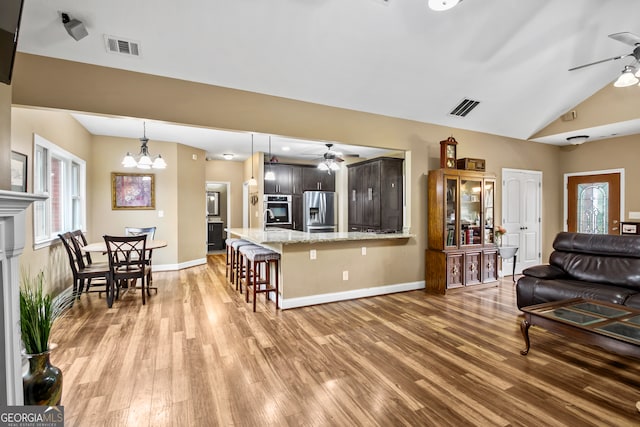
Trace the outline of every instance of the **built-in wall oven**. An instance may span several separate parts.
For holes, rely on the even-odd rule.
[[[292,208],[291,204],[292,200],[292,195],[274,195],[264,194],[264,204],[266,225],[288,225],[292,224]]]

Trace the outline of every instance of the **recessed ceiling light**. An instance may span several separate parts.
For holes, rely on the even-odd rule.
[[[429,0],[428,5],[432,10],[438,11],[442,11],[450,9],[456,6],[456,5],[462,1],[463,0]]]
[[[285,151],[289,151],[290,149],[290,147],[289,146],[286,146],[282,147],[282,150]]]
[[[226,160],[232,160],[234,158],[234,154],[228,154],[226,153],[221,156]]]
[[[566,138],[566,139],[570,144],[575,145],[579,145],[585,142],[589,137],[588,135],[574,135],[576,136],[571,136]]]

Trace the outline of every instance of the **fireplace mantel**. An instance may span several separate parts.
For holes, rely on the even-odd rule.
[[[2,331],[2,338],[0,344],[0,386],[3,382],[6,387],[0,387],[0,405],[23,405],[21,371],[21,349],[19,331],[19,266],[18,257],[24,249],[26,232],[25,217],[25,211],[32,202],[46,200],[47,196],[42,196],[31,194],[0,190],[0,304],[2,311],[0,318],[0,327]]]

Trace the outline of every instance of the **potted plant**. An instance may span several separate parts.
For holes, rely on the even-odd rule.
[[[55,320],[61,316],[73,303],[73,295],[70,288],[54,298],[43,292],[44,274],[41,270],[34,278],[27,272],[23,270],[19,295],[20,305],[20,326],[21,336],[25,349],[25,355],[29,362],[29,369],[23,376],[24,405],[43,405],[54,406],[60,404],[62,392],[62,373],[58,368],[50,364],[49,356],[50,352],[49,340],[51,329]]]

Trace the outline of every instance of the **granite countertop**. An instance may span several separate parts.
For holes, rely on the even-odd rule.
[[[255,228],[225,228],[227,232],[258,244],[285,244],[308,243],[334,242],[345,241],[377,240],[406,239],[416,236],[408,233],[386,233],[364,232],[334,232],[312,233],[285,229],[271,228],[266,231]]]

